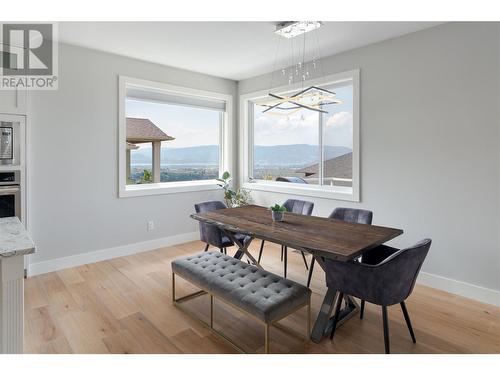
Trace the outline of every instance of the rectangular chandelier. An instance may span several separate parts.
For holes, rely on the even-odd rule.
[[[267,108],[261,113],[278,114],[285,112],[287,115],[294,113],[302,108],[322,113],[328,113],[328,111],[324,110],[323,106],[343,103],[336,96],[335,92],[333,92],[327,89],[315,86],[311,86],[289,96],[269,93],[269,96],[274,99],[259,103],[262,106]]]
[[[295,37],[316,29],[320,27],[322,23],[319,21],[290,21],[292,22],[287,22],[279,24],[276,27],[275,33],[288,39]]]

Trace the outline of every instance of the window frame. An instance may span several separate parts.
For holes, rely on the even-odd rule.
[[[126,108],[127,88],[132,87],[145,90],[160,91],[173,95],[219,100],[225,102],[226,110],[222,112],[220,118],[221,122],[219,134],[219,176],[226,170],[232,170],[231,141],[233,110],[233,95],[196,89],[164,83],[119,75],[118,80],[118,146],[118,198],[170,194],[197,191],[207,191],[220,189],[215,180],[202,180],[167,182],[131,185],[127,185],[126,176]]]
[[[353,89],[353,124],[352,189],[340,186],[333,187],[325,185],[307,185],[273,181],[257,180],[252,179],[253,171],[253,158],[254,146],[253,111],[249,110],[251,102],[268,96],[269,89],[248,93],[240,96],[240,124],[242,128],[239,141],[240,147],[240,166],[241,176],[239,181],[241,186],[247,189],[324,198],[356,202],[360,202],[360,76],[359,69],[347,71],[305,81],[304,85],[310,86],[315,85],[321,87],[352,81]],[[290,86],[281,86],[271,90],[285,94],[298,90],[290,90]],[[323,153],[322,145],[320,146]]]

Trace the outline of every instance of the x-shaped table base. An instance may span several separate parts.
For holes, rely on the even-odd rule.
[[[320,342],[322,338],[330,334],[333,323],[332,311],[339,295],[334,288],[328,288],[313,328],[311,335],[311,340],[316,343]],[[254,237],[248,236],[249,240],[243,242],[238,240],[230,230],[221,229],[228,238],[231,239],[238,248],[233,258],[240,259],[245,255],[256,266],[262,269],[263,268],[248,250],[249,244],[253,241]],[[345,306],[339,311],[339,318],[337,323],[337,327],[344,323],[359,311],[359,307],[356,301],[351,296],[344,296]],[[325,270],[325,263],[324,258],[313,254],[317,263]],[[310,252],[306,249],[298,249],[303,251]]]
[[[333,318],[331,315],[334,305],[335,306],[339,293],[333,288],[328,287],[324,299],[313,328],[311,335],[311,340],[316,343],[320,342],[322,338],[329,335],[332,329],[333,322]],[[356,301],[350,296],[344,296],[345,305],[339,312],[339,318],[337,323],[337,327],[341,325],[356,314],[359,310],[359,307]],[[324,258],[313,255],[316,261],[326,273]]]
[[[228,230],[220,228],[223,232],[238,248],[238,249],[233,257],[237,259],[241,259],[243,255],[246,255],[249,260],[256,266],[263,269],[255,258],[251,254],[248,250],[249,245],[250,245],[254,238],[255,237],[246,236],[250,239],[246,241],[240,241],[235,237],[234,233]]]

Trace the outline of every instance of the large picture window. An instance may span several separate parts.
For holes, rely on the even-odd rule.
[[[122,196],[156,193],[182,189],[195,190],[215,184],[215,179],[219,177],[226,164],[224,157],[226,145],[224,134],[227,133],[228,111],[231,98],[221,95],[121,77],[120,86],[121,95],[120,150],[125,157],[121,159],[120,191]]]
[[[249,94],[242,98],[243,113],[246,131],[247,152],[244,156],[246,166],[246,188],[288,192],[359,201],[359,80],[357,70],[330,77],[321,86],[335,93],[342,103],[324,106],[325,113],[304,109],[288,112],[267,114],[265,105],[267,98],[259,93]]]

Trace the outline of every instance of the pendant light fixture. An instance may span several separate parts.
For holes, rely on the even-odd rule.
[[[284,66],[281,70],[282,77],[288,78],[288,83],[291,92],[293,86],[297,86],[297,92],[290,95],[284,95],[276,93],[269,93],[269,98],[258,102],[258,104],[267,108],[262,113],[282,115],[288,116],[302,109],[306,109],[323,113],[327,113],[323,106],[342,103],[336,97],[336,93],[327,89],[316,86],[303,87],[305,82],[313,72],[317,70],[320,62],[320,51],[317,31],[323,24],[319,21],[290,21],[281,23],[276,26],[275,34],[280,36],[276,51],[276,55],[273,72],[271,75],[271,90],[273,86],[273,79],[276,69],[280,46],[281,36],[287,39],[291,56],[287,63],[292,63],[288,67]],[[315,52],[313,48],[307,46],[307,41],[306,34],[309,32],[315,32],[316,36],[317,48]]]

